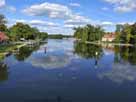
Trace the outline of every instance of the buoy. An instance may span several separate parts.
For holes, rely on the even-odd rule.
[[[97,55],[98,55],[98,52],[94,53]]]

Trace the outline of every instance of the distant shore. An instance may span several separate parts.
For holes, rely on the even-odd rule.
[[[132,44],[127,44],[119,43],[107,42],[93,42],[85,41],[84,43],[90,44],[101,45],[108,45],[121,46],[135,46]],[[76,41],[81,41],[81,39],[76,39]]]

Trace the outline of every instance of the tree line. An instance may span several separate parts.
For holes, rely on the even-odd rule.
[[[101,40],[104,34],[104,30],[99,26],[94,26],[89,24],[83,27],[80,27],[74,28],[75,32],[74,33],[74,37],[78,39],[79,39],[84,42],[87,41],[94,42],[92,41],[97,41]]]
[[[47,38],[52,39],[59,39],[68,38],[72,38],[73,36],[72,35],[68,35],[58,34],[51,34],[47,36],[49,37]]]
[[[136,23],[132,24],[123,24],[125,25],[121,24],[116,25],[116,31],[117,37],[116,38],[116,42],[121,43],[132,44],[136,44]]]
[[[13,41],[17,41],[21,39],[22,38],[26,39],[27,40],[31,39],[32,40],[39,39],[43,40],[47,38],[48,37],[48,33],[44,32],[40,32],[37,28],[33,27],[29,26],[31,25],[20,23],[22,22],[18,22],[9,28],[6,26],[7,21],[6,20],[5,16],[1,14],[0,15],[0,31],[5,33],[10,39],[9,40]]]

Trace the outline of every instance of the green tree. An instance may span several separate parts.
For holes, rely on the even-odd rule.
[[[0,24],[0,31],[3,32],[7,32],[8,30],[7,26],[4,24]]]
[[[134,23],[131,28],[131,36],[130,43],[135,44],[136,44],[136,23]]]
[[[88,41],[97,41],[101,40],[101,39],[104,34],[104,30],[99,26],[94,26],[89,24],[83,27],[74,28],[75,31],[74,36],[75,38],[79,39],[83,42]]]
[[[46,38],[47,38],[47,35],[49,34],[45,33],[44,32],[45,35],[45,36],[44,36],[42,31],[41,33],[37,28],[34,28],[30,26],[27,24],[19,23],[17,23],[11,27],[10,30],[10,35],[13,41],[16,40],[20,40],[21,38],[25,38],[26,40],[33,39],[33,40],[36,39],[41,39],[45,38],[46,35]]]
[[[136,23],[131,25],[130,24],[118,25],[116,27],[116,32],[118,36],[117,35],[116,41],[119,43],[133,44],[136,44]]]
[[[6,19],[4,15],[0,14],[0,25],[5,24],[7,23]]]

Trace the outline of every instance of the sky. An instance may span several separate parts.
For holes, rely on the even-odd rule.
[[[9,27],[13,25],[17,22],[22,22],[38,28],[40,31],[44,31],[49,33],[50,34],[65,34],[70,35],[68,34],[73,34],[73,27],[84,26],[87,24],[98,25],[102,26],[106,31],[114,31],[115,29],[115,25],[118,24],[123,24],[127,23],[131,24],[135,22],[136,20],[136,0],[0,0],[0,14],[4,14],[9,22],[7,24]]]

